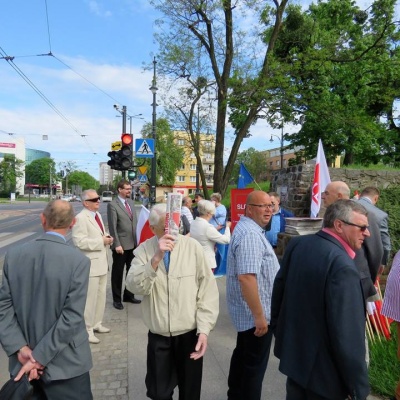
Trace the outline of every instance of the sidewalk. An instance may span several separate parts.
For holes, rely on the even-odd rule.
[[[110,282],[108,282],[107,300],[104,325],[112,329],[110,334],[98,334],[101,343],[96,345],[91,344],[93,359],[93,367],[91,371],[92,388],[95,400],[147,400],[145,386],[146,362],[147,330],[141,319],[141,306],[128,303],[124,303],[125,309],[120,311],[113,308],[111,295]],[[232,325],[227,311],[225,297],[225,277],[217,279],[220,295],[220,313],[216,327],[210,334],[208,346],[204,362],[202,393],[202,400],[226,400],[227,384],[227,379],[231,354],[235,346],[236,334]],[[285,378],[278,370],[278,361],[272,354],[264,380],[262,399],[275,400],[285,400]],[[8,379],[7,366],[7,358],[4,352],[0,348],[0,386]],[[377,397],[369,396],[367,400],[379,400]],[[176,390],[174,400],[178,400],[178,394]]]

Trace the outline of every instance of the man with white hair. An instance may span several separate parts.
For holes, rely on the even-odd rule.
[[[108,259],[107,254],[109,250],[109,246],[113,243],[113,239],[106,230],[101,216],[98,211],[100,206],[100,197],[94,189],[87,189],[82,194],[82,203],[84,208],[76,217],[76,223],[72,229],[72,237],[74,244],[91,260],[89,279],[88,293],[84,312],[86,326],[89,337],[89,342],[93,344],[97,344],[101,341],[95,336],[94,332],[103,333],[109,333],[110,329],[102,325],[102,320],[104,315],[106,300],[106,291],[108,267]]]
[[[165,234],[166,204],[157,204],[150,210],[149,221],[150,227],[155,236],[141,244],[134,252],[134,258],[126,280],[127,288],[134,293],[142,295],[142,312],[144,323],[149,328],[147,354],[147,373],[146,377],[147,397],[154,400],[172,399],[174,388],[179,385],[179,400],[199,400],[201,392],[203,357],[207,348],[207,339],[216,322],[219,311],[219,294],[215,279],[207,263],[202,246],[195,240],[187,236]]]

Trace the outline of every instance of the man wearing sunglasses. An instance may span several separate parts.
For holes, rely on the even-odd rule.
[[[100,339],[95,336],[94,332],[103,333],[109,333],[110,329],[102,325],[102,320],[104,315],[106,300],[106,292],[108,265],[108,254],[109,246],[113,243],[113,239],[107,232],[101,216],[99,212],[100,202],[100,198],[95,190],[90,189],[82,192],[82,203],[84,207],[82,211],[76,216],[76,222],[72,230],[72,238],[75,245],[89,258],[91,262],[89,278],[89,283],[84,315],[90,343],[95,344],[99,343]]]
[[[368,221],[370,236],[365,239],[361,248],[356,251],[355,263],[359,270],[365,300],[376,294],[376,290],[374,284],[378,274],[383,256],[383,249],[378,222],[373,214],[369,212],[368,217]],[[329,183],[321,196],[326,207],[341,199],[350,199],[350,190],[347,184],[342,181],[334,181]]]
[[[324,216],[324,228],[315,234],[295,237],[291,239],[285,251],[281,266],[274,283],[271,312],[271,326],[274,331],[275,339],[274,353],[280,360],[279,370],[287,376],[286,389],[287,393],[286,400],[366,399],[369,392],[367,365],[365,361],[365,306],[359,272],[353,260],[363,243],[370,235],[368,225],[367,211],[363,206],[352,200],[338,200],[328,207]]]

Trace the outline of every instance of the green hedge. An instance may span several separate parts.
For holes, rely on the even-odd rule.
[[[389,226],[389,230],[392,246],[392,258],[396,252],[400,250],[400,187],[392,187],[394,188],[381,189],[381,194],[377,206],[389,214],[388,220]]]

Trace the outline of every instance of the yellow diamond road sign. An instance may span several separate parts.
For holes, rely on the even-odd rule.
[[[120,141],[116,141],[111,144],[111,150],[114,151],[120,150],[122,146],[122,142]]]
[[[141,166],[139,167],[138,168],[138,169],[141,175],[145,175],[147,170],[147,166]]]

